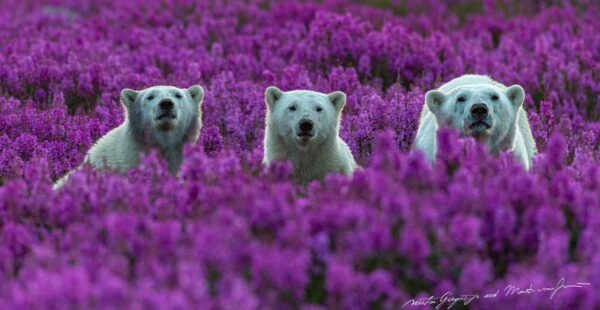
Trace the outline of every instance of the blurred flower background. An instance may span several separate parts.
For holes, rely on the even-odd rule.
[[[501,291],[499,298],[475,300],[467,306],[457,303],[452,309],[600,309],[600,121],[600,5],[597,1],[437,0],[356,1],[182,0],[117,1],[101,0],[3,0],[0,7],[0,309],[76,308],[347,309],[399,309],[409,300],[452,291],[455,295]],[[527,92],[525,104],[540,152],[529,175],[508,153],[493,158],[471,139],[460,139],[455,132],[441,131],[439,139],[440,157],[432,168],[421,155],[409,153],[425,92],[462,73],[488,74],[506,84],[521,84]],[[51,191],[52,181],[79,165],[92,142],[123,121],[124,114],[117,98],[122,87],[140,89],[157,84],[184,87],[200,83],[206,91],[201,142],[187,149],[185,163],[177,178],[169,175],[163,162],[153,153],[138,168],[123,176],[86,170],[76,173],[61,193]],[[333,176],[304,188],[290,183],[290,165],[281,164],[266,170],[261,165],[265,107],[263,90],[273,84],[285,90],[306,88],[324,92],[343,90],[348,96],[340,133],[364,168],[353,177]],[[589,282],[592,287],[560,290],[550,301],[550,293],[504,296],[503,289],[509,284],[523,287],[553,287],[561,277],[568,283]]]

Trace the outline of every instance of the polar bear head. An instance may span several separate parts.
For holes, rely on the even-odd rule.
[[[182,89],[171,86],[155,86],[139,91],[128,89],[123,89],[120,95],[122,103],[126,110],[126,119],[136,140],[146,146],[157,147],[164,149],[179,146],[185,143],[196,143],[201,127],[201,104],[204,92],[201,86],[195,85],[187,89]]]
[[[342,91],[337,91],[327,94],[305,90],[297,90],[285,92],[271,85],[265,92],[267,107],[267,127],[286,145],[291,147],[296,146],[301,150],[307,150],[323,144],[327,141],[338,137],[341,113],[346,102],[346,96]]]
[[[496,145],[495,149],[501,148],[499,144],[510,143],[516,129],[516,121],[519,110],[523,103],[525,95],[524,90],[521,86],[517,85],[506,87],[499,83],[485,83],[465,84],[449,89],[432,90],[426,93],[425,100],[428,108],[435,116],[439,125],[459,129],[464,136],[474,136],[477,140],[486,142],[491,145]]]

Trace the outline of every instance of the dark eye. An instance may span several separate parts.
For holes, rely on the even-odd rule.
[[[494,101],[498,100],[499,98],[497,94],[495,94],[491,96],[491,99]]]
[[[151,95],[150,96],[149,95],[147,99],[151,101],[152,99],[153,101],[154,97],[155,96]]]
[[[288,108],[290,109],[288,110],[292,111],[296,111],[296,107],[294,106],[292,106]]]
[[[318,112],[322,112],[323,108],[319,106],[319,107],[316,108],[317,113]]]
[[[466,100],[467,99],[463,96],[462,96],[458,98],[458,102],[465,102]]]
[[[178,93],[174,96],[178,99],[181,99],[182,97],[183,96],[179,93]]]

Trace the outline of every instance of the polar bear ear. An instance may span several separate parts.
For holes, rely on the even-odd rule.
[[[276,102],[282,97],[283,93],[280,89],[274,86],[271,86],[266,89],[265,93],[265,97],[269,110],[273,109]]]
[[[188,92],[194,101],[195,103],[199,105],[202,101],[204,95],[204,91],[202,87],[199,85],[194,85],[187,89]]]
[[[121,91],[120,96],[122,102],[127,108],[131,106],[136,100],[139,94],[140,93],[136,91],[128,88],[126,88]]]
[[[445,101],[445,94],[440,91],[436,90],[431,90],[426,93],[425,98],[425,99],[427,106],[432,113],[436,114],[439,109],[444,101]]]
[[[523,88],[519,85],[512,85],[506,90],[506,94],[508,98],[512,103],[514,107],[518,108],[523,104],[525,97],[525,92]]]
[[[336,110],[337,112],[341,112],[346,103],[346,94],[340,91],[336,91],[329,94],[328,93],[328,98]]]

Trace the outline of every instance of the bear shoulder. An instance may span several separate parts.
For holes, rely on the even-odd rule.
[[[108,132],[93,145],[86,156],[84,162],[91,164],[95,169],[102,170],[106,169],[123,172],[137,165],[139,161],[140,146],[131,136],[126,122]]]
[[[527,113],[525,109],[521,107],[519,112],[518,119],[518,124],[519,130],[523,137],[524,144],[527,152],[528,158],[531,161],[538,151],[537,148],[528,119]]]

